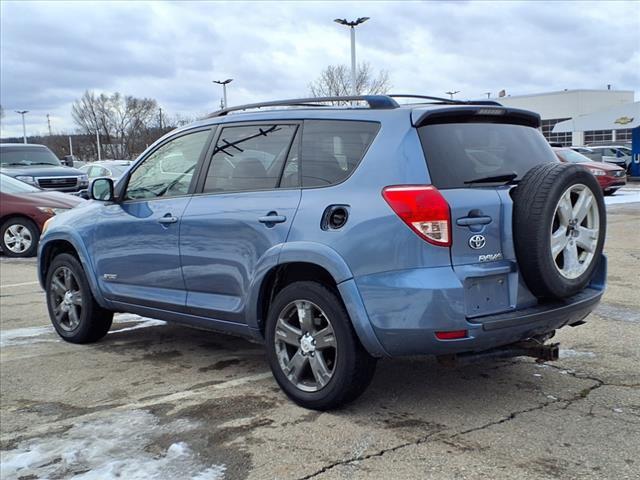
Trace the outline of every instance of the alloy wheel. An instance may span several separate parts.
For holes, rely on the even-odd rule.
[[[82,300],[82,296],[78,280],[69,267],[61,266],[56,269],[52,275],[48,293],[56,323],[64,330],[70,332],[76,329],[79,325],[83,307]]]
[[[3,237],[4,245],[7,249],[16,254],[22,254],[31,248],[33,241],[33,235],[30,229],[22,224],[17,223],[10,226],[6,229]]]
[[[586,271],[593,261],[599,238],[599,215],[597,201],[592,191],[586,186],[582,184],[576,184],[569,187],[561,196],[554,213],[551,229],[551,254],[555,267],[562,276],[568,279],[576,279]]]
[[[284,307],[278,317],[275,332],[275,348],[280,368],[291,383],[301,390],[307,392],[315,392],[325,387],[334,375],[338,352],[336,336],[330,320],[320,307],[312,302],[305,300],[297,300]]]

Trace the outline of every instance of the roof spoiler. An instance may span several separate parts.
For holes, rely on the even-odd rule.
[[[497,123],[521,125],[535,128],[539,128],[541,123],[541,118],[539,114],[525,110],[498,106],[467,105],[423,111],[417,118],[414,118],[414,127],[420,127],[431,124],[456,123]]]

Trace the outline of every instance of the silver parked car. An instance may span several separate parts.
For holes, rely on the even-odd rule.
[[[128,160],[106,160],[89,163],[79,168],[87,174],[90,180],[97,178],[110,178],[115,182],[125,173],[132,162]]]
[[[588,147],[594,152],[602,156],[602,161],[616,165],[626,169],[630,166],[631,160],[631,148],[623,145],[601,145],[597,146],[592,146]]]

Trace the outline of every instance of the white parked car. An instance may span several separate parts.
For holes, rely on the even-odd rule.
[[[627,169],[631,162],[631,148],[623,145],[607,145],[603,146],[590,146],[589,148],[594,152],[602,155],[602,161],[614,164],[623,168]]]

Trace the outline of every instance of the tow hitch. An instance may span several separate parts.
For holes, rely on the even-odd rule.
[[[555,343],[545,344],[537,340],[532,339],[480,352],[474,352],[451,355],[442,355],[437,357],[439,363],[447,366],[451,366],[472,363],[482,360],[498,359],[525,356],[535,358],[537,362],[556,361],[559,357],[559,343]]]

